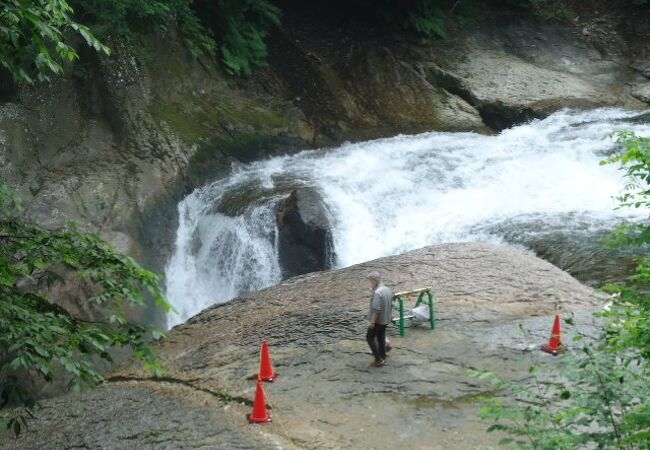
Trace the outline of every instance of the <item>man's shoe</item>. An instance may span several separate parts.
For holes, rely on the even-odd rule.
[[[380,367],[386,365],[385,360],[381,359],[383,360],[377,360],[373,361],[370,365],[373,367]]]

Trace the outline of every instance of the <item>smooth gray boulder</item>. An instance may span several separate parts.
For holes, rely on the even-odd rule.
[[[534,118],[540,118],[563,108],[590,108],[606,106],[620,106],[639,109],[647,108],[641,87],[630,88],[634,81],[642,85],[648,82],[641,73],[630,70],[626,46],[620,39],[604,46],[590,41],[589,37],[579,35],[569,27],[552,23],[542,24],[533,19],[507,20],[502,18],[495,23],[472,27],[439,45],[429,53],[430,60],[419,65],[429,81],[461,97],[478,110],[485,124],[493,129],[501,130]]]
[[[310,188],[303,188],[292,191],[286,199],[279,204],[277,214],[279,257],[284,279],[307,273],[325,270],[331,267],[331,262],[333,258],[332,251],[331,225],[326,207],[319,193]]]

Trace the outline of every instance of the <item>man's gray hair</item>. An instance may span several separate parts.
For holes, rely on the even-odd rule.
[[[367,275],[368,280],[381,281],[381,276],[379,272],[375,271],[373,271]]]

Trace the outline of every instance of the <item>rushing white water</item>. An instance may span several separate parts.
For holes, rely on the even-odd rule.
[[[333,218],[333,240],[337,266],[341,267],[436,243],[473,240],[513,242],[512,236],[556,230],[600,229],[613,226],[622,216],[639,217],[640,211],[615,210],[616,202],[613,198],[623,187],[622,175],[614,166],[598,166],[613,145],[605,134],[617,129],[630,129],[641,135],[650,135],[650,124],[631,119],[640,113],[613,109],[601,109],[586,112],[562,111],[541,120],[508,129],[493,137],[471,133],[427,133],[344,145],[335,149],[309,151],[233,167],[231,175],[194,191],[179,204],[179,224],[174,253],[166,272],[168,297],[181,314],[169,317],[172,326],[210,305],[228,300],[243,292],[259,289],[280,281],[281,273],[277,256],[275,209],[278,201],[296,187],[309,186],[319,191]]]

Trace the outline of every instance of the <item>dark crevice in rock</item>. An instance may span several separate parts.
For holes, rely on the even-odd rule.
[[[3,67],[0,67],[0,102],[11,102],[16,100],[18,95],[17,86],[8,70]]]
[[[192,383],[194,381],[200,381],[199,379],[185,380],[167,376],[157,377],[137,377],[118,375],[107,377],[106,381],[110,383],[121,382],[127,382],[131,381],[142,382],[167,383],[172,384],[181,385],[191,389],[209,394],[222,401],[229,403],[240,403],[249,406],[253,405],[252,401],[244,397],[232,395],[222,390],[217,391],[197,386]],[[267,405],[267,408],[271,409],[271,407]]]
[[[499,131],[528,122],[534,119],[543,119],[545,115],[526,107],[512,107],[498,102],[476,106],[484,123],[489,127],[495,130]]]
[[[421,66],[420,69],[423,73],[424,77],[433,85],[447,90],[448,92],[461,98],[471,105],[477,107],[479,102],[469,89],[464,86],[462,80],[455,75],[441,68],[435,64],[428,64],[425,66]]]

